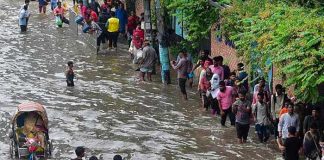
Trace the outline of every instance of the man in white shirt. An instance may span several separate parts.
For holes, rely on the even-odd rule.
[[[285,141],[286,138],[288,138],[288,127],[293,126],[296,128],[297,133],[298,133],[300,128],[299,127],[299,119],[298,115],[294,113],[294,107],[292,103],[291,102],[288,106],[288,113],[283,114],[280,118],[279,121],[278,127],[279,137],[283,139],[281,140]]]
[[[271,97],[271,114],[274,124],[275,128],[274,133],[276,139],[278,136],[278,132],[277,128],[279,121],[279,113],[282,108],[284,105],[285,100],[287,100],[288,99],[285,93],[284,92],[283,86],[281,84],[277,84],[275,87],[276,92]]]

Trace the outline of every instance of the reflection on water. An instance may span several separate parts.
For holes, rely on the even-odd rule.
[[[175,85],[165,86],[161,85],[157,77],[153,83],[140,83],[136,81],[136,75],[126,53],[103,55],[95,55],[93,49],[80,40],[68,26],[58,29],[54,24],[54,17],[49,13],[40,16],[37,12],[37,2],[31,2],[30,8],[32,15],[29,22],[29,31],[25,34],[20,34],[16,16],[21,2],[5,0],[0,0],[0,100],[0,159],[8,159],[9,155],[8,138],[7,134],[9,127],[10,118],[16,109],[17,104],[26,101],[36,101],[46,106],[50,125],[50,137],[54,142],[54,159],[68,159],[74,156],[74,148],[79,145],[88,147],[88,157],[92,154],[103,154],[104,159],[110,159],[117,153],[128,159],[258,159],[274,159],[275,152],[264,145],[252,143],[244,145],[236,145],[234,128],[222,128],[219,124],[217,118],[211,118],[209,114],[199,109],[198,99],[193,89],[190,94],[191,101],[185,102],[181,101]],[[64,77],[65,63],[70,60],[74,60],[77,77],[75,88],[67,88]]]

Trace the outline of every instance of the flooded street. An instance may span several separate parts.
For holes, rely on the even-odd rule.
[[[254,128],[251,129],[249,143],[242,145],[236,145],[236,133],[233,127],[222,128],[218,118],[213,118],[199,107],[199,99],[195,90],[190,90],[188,102],[183,102],[180,98],[176,83],[163,87],[158,76],[154,76],[153,83],[139,83],[136,79],[136,74],[125,50],[125,46],[120,45],[120,52],[116,54],[102,55],[94,54],[95,50],[79,39],[75,31],[66,25],[59,29],[54,24],[54,17],[49,12],[45,15],[37,13],[37,2],[32,1],[29,9],[31,13],[27,34],[21,34],[17,17],[19,9],[24,1],[10,0],[0,0],[0,137],[0,160],[9,159],[8,133],[10,126],[10,119],[19,103],[29,101],[36,101],[46,106],[49,119],[49,135],[54,144],[53,159],[61,160],[75,158],[74,149],[78,146],[85,146],[87,150],[87,156],[102,154],[105,160],[112,159],[113,155],[119,154],[128,159],[136,159],[141,160],[152,159],[273,159],[280,154],[266,145],[256,143]],[[64,72],[68,60],[74,61],[77,79],[74,88],[66,87]]]

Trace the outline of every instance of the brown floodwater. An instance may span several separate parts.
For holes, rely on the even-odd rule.
[[[236,144],[236,133],[233,127],[221,127],[218,117],[212,117],[199,107],[199,98],[195,89],[189,89],[189,101],[182,101],[174,77],[172,85],[162,85],[158,74],[151,83],[140,83],[137,79],[137,74],[127,55],[125,45],[120,44],[118,53],[96,55],[92,47],[81,38],[71,26],[66,25],[62,28],[57,28],[54,23],[54,16],[48,12],[46,15],[37,13],[37,2],[32,1],[30,5],[31,16],[29,21],[28,32],[24,34],[20,34],[17,17],[19,9],[24,1],[10,0],[0,0],[0,117],[0,160],[9,159],[9,141],[8,134],[10,126],[10,119],[14,113],[18,104],[28,101],[36,101],[46,106],[49,119],[49,135],[53,142],[54,147],[52,159],[62,160],[74,157],[74,149],[78,146],[85,146],[87,150],[87,157],[102,154],[103,159],[107,160],[112,159],[113,155],[119,154],[128,159],[138,160],[151,159],[245,159],[254,160],[267,159],[271,160],[280,157],[280,153],[271,145],[259,144],[256,139],[253,127],[247,144],[241,145]],[[68,60],[74,61],[77,77],[74,88],[66,87],[64,72]]]

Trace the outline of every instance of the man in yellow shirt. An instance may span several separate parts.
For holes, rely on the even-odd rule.
[[[111,18],[108,19],[106,25],[108,33],[109,49],[110,50],[115,49],[113,50],[117,50],[117,43],[119,31],[119,19],[115,17],[115,12],[111,12]]]

